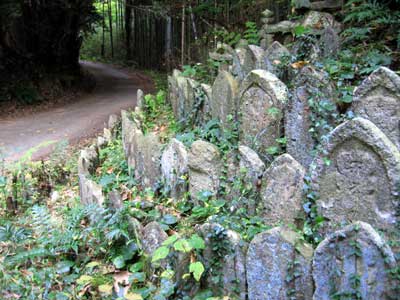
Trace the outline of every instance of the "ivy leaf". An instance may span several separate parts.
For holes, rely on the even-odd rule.
[[[174,234],[176,235],[173,235],[167,238],[162,244],[163,246],[167,246],[173,244],[178,239],[178,235]]]
[[[174,243],[174,246],[175,250],[181,252],[186,253],[190,252],[193,248],[186,239],[181,239]]]
[[[92,281],[93,277],[88,275],[83,275],[78,279],[76,280],[77,284],[82,285],[84,285]]]
[[[143,300],[143,298],[140,294],[134,293],[129,293],[125,295],[125,299],[130,300]]]
[[[123,268],[125,265],[125,260],[123,256],[121,255],[119,256],[118,256],[113,259],[113,263],[116,268],[119,269]]]
[[[205,247],[205,243],[203,239],[199,236],[197,234],[193,234],[195,235],[192,235],[189,241],[190,245],[195,249],[204,249]]]
[[[165,246],[162,246],[155,250],[155,251],[153,255],[152,262],[155,262],[163,259],[167,257],[169,253],[169,248]]]
[[[204,272],[205,269],[202,263],[200,262],[193,262],[195,263],[191,263],[189,267],[189,271],[194,274],[193,275],[196,281],[199,281],[201,277],[201,276]]]
[[[162,222],[168,225],[172,225],[177,223],[177,218],[174,216],[170,214],[167,214],[166,216],[165,214],[162,220]]]

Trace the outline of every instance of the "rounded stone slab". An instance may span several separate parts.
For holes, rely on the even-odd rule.
[[[262,187],[260,192],[263,206],[263,218],[267,225],[277,225],[282,222],[284,224],[295,224],[297,219],[303,214],[302,201],[302,190],[304,182],[305,170],[293,157],[288,154],[283,154],[275,159],[271,165],[264,174]]]
[[[247,252],[246,265],[248,289],[248,300],[288,300],[292,299],[305,300],[311,299],[313,294],[313,286],[311,270],[311,266],[313,251],[311,245],[303,242],[298,234],[284,227],[277,227],[270,230],[257,234],[250,244]]]
[[[322,230],[324,232],[330,231],[339,225],[347,224],[353,221],[362,221],[370,223],[374,227],[384,231],[389,235],[396,230],[398,199],[400,184],[400,154],[395,145],[370,121],[362,118],[356,118],[340,125],[331,132],[324,147],[324,156],[317,157],[313,163],[315,168],[311,172],[312,189],[317,193],[317,212],[327,220]]]
[[[313,264],[313,275],[315,286],[314,300],[353,299],[373,300],[378,299],[382,300],[391,299],[396,299],[393,288],[398,284],[391,279],[388,270],[396,267],[395,259],[391,250],[375,230],[369,224],[362,222],[356,222],[330,235],[323,241],[319,244],[314,253]],[[357,293],[359,293],[360,298],[356,298]],[[355,285],[356,279],[359,282]]]
[[[162,228],[160,224],[159,223],[154,221],[148,224],[143,228],[142,237],[142,246],[144,251],[148,256],[152,256],[155,250],[161,246],[164,241],[168,238],[168,236]]]
[[[391,141],[400,149],[400,76],[389,69],[385,67],[381,67],[368,76],[354,92],[354,99],[352,104],[352,108],[355,114],[371,121],[386,134]]]
[[[189,177],[189,189],[192,199],[197,202],[199,192],[200,193],[206,191],[216,194],[219,188],[220,176],[222,168],[222,164],[219,151],[217,147],[211,143],[200,140],[198,140],[193,143],[188,155]]]
[[[220,71],[217,77],[214,82],[212,89],[212,94],[210,106],[211,110],[211,114],[213,118],[219,120],[224,125],[226,125],[228,120],[227,121],[228,114],[233,116],[236,114],[236,110],[235,99],[238,92],[238,84],[234,77],[230,73],[226,71]]]
[[[286,85],[282,82],[273,74],[265,70],[252,70],[242,83],[238,98],[240,130],[240,139],[243,144],[252,148],[260,154],[270,147],[276,145],[276,139],[280,137],[281,131],[281,125],[283,114],[283,110],[288,98],[288,91]]]
[[[187,185],[186,181],[182,177],[188,173],[188,153],[186,148],[181,142],[174,138],[170,142],[167,147],[164,151],[161,158],[161,169],[163,178],[167,186],[171,192],[171,197],[175,199],[181,198],[187,190]]]

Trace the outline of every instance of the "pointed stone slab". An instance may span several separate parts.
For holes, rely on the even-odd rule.
[[[214,82],[212,89],[211,108],[211,112],[212,118],[220,121],[223,125],[227,125],[228,121],[228,116],[230,115],[234,116],[236,114],[236,110],[235,99],[237,95],[238,91],[238,84],[234,77],[230,73],[226,71],[220,71],[217,77]]]
[[[244,79],[250,71],[254,69],[255,67],[256,61],[254,55],[252,51],[249,47],[248,45],[243,45],[234,50],[233,59],[232,72],[239,80],[240,81]]]
[[[302,189],[304,184],[303,180],[305,175],[305,169],[292,157],[288,154],[283,154],[275,159],[263,176],[263,182],[261,190],[261,194],[263,214],[264,221],[269,225],[277,225],[281,222],[284,224],[295,224],[298,219],[303,216],[302,195]]]
[[[319,244],[314,253],[313,264],[313,275],[315,286],[314,300],[349,299],[395,299],[395,288],[399,283],[390,278],[389,269],[394,269],[396,266],[395,258],[390,248],[373,228],[369,224],[362,222],[356,222],[330,235],[323,241]],[[336,294],[336,298],[332,297]]]
[[[311,173],[312,188],[317,194],[317,208],[319,215],[323,216],[327,221],[322,231],[325,232],[330,231],[336,227],[354,221],[362,221],[367,222],[376,228],[385,232],[390,236],[396,229],[399,190],[400,186],[400,153],[393,143],[370,121],[362,118],[356,118],[340,125],[331,132],[325,145],[323,151],[325,155],[317,157],[314,162],[315,168]]]
[[[386,134],[389,139],[400,149],[400,76],[389,69],[385,67],[380,67],[367,78],[362,83],[354,92],[354,99],[352,104],[352,108],[355,114],[371,121]]]
[[[97,204],[101,206],[104,204],[104,196],[102,192],[102,187],[98,184],[92,180],[87,178],[85,175],[79,175],[79,181],[80,195],[81,203],[87,205],[93,204]]]
[[[265,155],[267,149],[272,146],[276,146],[276,139],[280,137],[282,128],[281,124],[283,116],[283,110],[286,104],[288,97],[288,91],[286,85],[270,72],[263,70],[252,70],[241,85],[239,96],[239,111],[238,115],[240,126],[240,139],[241,143],[252,148],[260,155]]]
[[[284,227],[277,227],[270,230],[257,234],[250,244],[247,253],[246,264],[248,291],[248,300],[271,300],[312,299],[313,291],[313,286],[311,270],[311,265],[313,253],[312,246],[304,242],[298,234]]]
[[[268,48],[265,52],[263,58],[263,63],[265,66],[266,70],[278,76],[279,77],[281,77],[282,73],[282,69],[280,71],[278,66],[282,61],[282,60],[290,56],[290,54],[289,50],[277,41],[274,41]]]
[[[166,185],[171,192],[171,198],[178,200],[187,192],[188,188],[187,181],[184,177],[188,172],[188,152],[185,146],[179,141],[173,138],[163,153],[161,159],[161,165],[162,175]]]
[[[219,150],[215,145],[201,140],[198,140],[193,143],[188,156],[189,174],[189,189],[192,199],[196,204],[198,201],[198,197],[199,193],[206,191],[210,192],[215,195],[218,191],[222,166]]]
[[[97,168],[100,162],[97,150],[95,146],[91,146],[87,148],[82,150],[81,149],[80,155],[78,161],[78,175],[86,175],[95,174]]]
[[[131,120],[131,114],[126,111],[121,111],[122,123],[122,140],[125,156],[130,170],[134,170],[136,167],[136,154],[138,150],[138,140],[143,137],[143,133],[136,120]]]

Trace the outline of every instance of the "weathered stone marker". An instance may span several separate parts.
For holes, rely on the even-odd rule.
[[[244,45],[239,47],[233,52],[233,61],[232,72],[239,80],[240,81],[244,79],[250,71],[254,69],[256,63],[256,59],[252,51],[249,47],[248,45]]]
[[[95,146],[92,146],[85,149],[81,150],[80,155],[78,161],[78,175],[87,175],[94,174],[100,162],[99,159],[98,153]]]
[[[261,194],[263,209],[263,217],[266,223],[270,225],[276,225],[281,222],[284,224],[295,224],[297,219],[303,214],[302,201],[302,196],[303,180],[305,173],[305,169],[292,157],[288,154],[283,154],[274,160],[263,176],[263,184],[261,190]]]
[[[246,275],[245,266],[246,260],[244,251],[246,244],[241,238],[239,234],[231,230],[225,230],[220,224],[211,224],[207,223],[200,226],[198,231],[205,241],[206,247],[203,251],[203,257],[205,261],[206,269],[211,270],[207,280],[208,286],[218,294],[223,290],[223,295],[233,297],[233,299],[237,299],[246,300]],[[221,281],[217,283],[213,282],[212,276],[217,274],[221,276]],[[219,249],[216,253],[215,248],[219,245],[224,245],[223,249]],[[219,269],[217,270],[215,265],[213,265],[217,259],[218,261]],[[224,251],[222,258],[221,256],[221,251]]]
[[[125,111],[121,111],[122,123],[122,141],[126,160],[130,169],[134,170],[136,166],[136,161],[135,154],[137,151],[137,142],[143,135],[142,131],[137,122],[131,119],[129,112]]]
[[[143,249],[146,254],[150,256],[153,255],[154,251],[161,246],[161,245],[168,237],[168,236],[163,229],[162,229],[160,224],[156,222],[152,222],[148,224],[143,228],[142,241],[142,243]]]
[[[237,107],[236,109],[235,99],[237,95],[238,91],[238,84],[234,77],[230,73],[226,71],[220,71],[217,77],[214,82],[212,89],[211,108],[211,112],[212,118],[220,121],[223,125],[227,125],[228,121],[228,116],[230,115],[234,116],[236,113]]]
[[[87,178],[86,175],[79,175],[79,181],[80,195],[81,203],[86,205],[95,204],[102,206],[104,202],[104,196],[102,192],[102,187],[98,184],[92,180]]]
[[[248,249],[246,261],[248,292],[248,300],[279,300],[300,299],[305,300],[312,299],[313,291],[313,286],[311,270],[311,265],[313,253],[312,246],[303,242],[298,234],[290,230],[283,227],[276,227],[255,236]]]
[[[134,154],[135,158],[135,178],[140,181],[143,187],[154,187],[156,183],[160,180],[161,170],[161,145],[158,134],[152,132],[142,135],[137,141],[137,150]]]
[[[164,180],[166,185],[171,192],[171,197],[176,200],[182,197],[187,190],[188,189],[187,182],[184,177],[188,172],[188,155],[186,147],[179,141],[173,138],[164,151],[161,158],[161,169]]]
[[[260,154],[265,152],[268,148],[277,145],[276,139],[280,137],[282,126],[283,110],[288,98],[288,94],[287,87],[276,76],[269,72],[264,70],[252,70],[241,85],[239,96],[239,105],[240,139],[243,144],[252,148]]]
[[[279,77],[281,77],[282,73],[282,70],[279,70],[279,66],[286,57],[287,59],[290,55],[290,53],[287,48],[282,45],[278,42],[274,41],[268,49],[266,50],[263,58],[263,62],[266,67],[266,71],[267,70],[272,73]]]
[[[193,143],[188,156],[189,174],[190,183],[189,185],[189,189],[192,199],[197,202],[199,192],[200,193],[206,191],[216,194],[219,188],[220,176],[222,168],[222,164],[220,158],[220,154],[218,148],[213,144],[200,140]]]
[[[352,108],[355,114],[371,121],[386,134],[389,139],[400,149],[400,76],[389,69],[384,67],[381,67],[374,72],[354,91],[354,100],[352,104]]]
[[[395,299],[395,292],[394,288],[397,284],[390,277],[389,269],[394,269],[396,266],[395,258],[391,250],[379,235],[369,224],[361,222],[357,222],[331,234],[323,241],[319,245],[314,252],[313,265],[313,275],[315,286],[314,300],[347,299]]]
[[[331,82],[327,78],[327,74],[316,70],[312,67],[306,66],[301,69],[294,81],[295,82],[287,108],[285,115],[285,134],[287,138],[287,152],[303,165],[306,169],[312,161],[313,157],[312,153],[316,145],[316,141],[310,131],[312,128],[312,111],[309,103],[310,97],[315,102],[323,102],[325,109],[330,115],[325,117],[328,122],[333,123],[332,115],[337,114],[337,110],[334,99],[334,89]],[[320,132],[313,128],[314,134],[319,137],[327,132]]]
[[[326,155],[318,157],[315,161],[316,168],[312,173],[312,187],[318,196],[317,205],[318,213],[326,219],[324,231],[329,231],[338,226],[358,220],[366,222],[390,235],[392,231],[396,230],[395,226],[398,219],[396,214],[400,184],[400,154],[398,150],[380,130],[371,122],[362,118],[356,118],[342,124],[332,131],[324,148]]]

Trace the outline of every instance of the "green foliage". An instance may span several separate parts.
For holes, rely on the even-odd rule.
[[[397,5],[397,9],[394,9],[387,4],[391,1],[362,0],[352,0],[346,2],[345,9],[346,7],[344,22],[350,25],[342,34],[345,39],[345,43],[350,44],[355,42],[372,41],[374,40],[388,42],[386,43],[397,42],[398,47],[400,44],[400,12]]]
[[[203,82],[208,84],[212,84],[215,79],[217,75],[220,64],[220,62],[215,61],[211,59],[207,59],[205,63],[198,63],[194,65],[184,65],[182,75],[188,77],[192,78],[199,82]]]
[[[257,24],[253,22],[248,21],[245,25],[246,25],[246,29],[244,33],[244,37],[248,42],[249,44],[258,45],[259,45],[260,39],[258,32]]]

